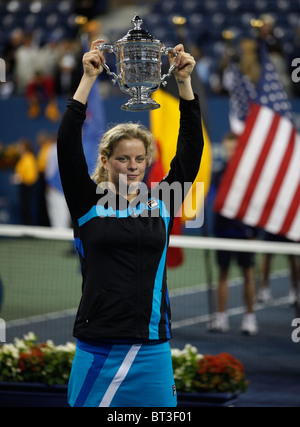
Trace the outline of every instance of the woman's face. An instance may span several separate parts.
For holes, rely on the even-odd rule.
[[[138,184],[143,180],[147,164],[146,151],[144,143],[138,139],[123,139],[116,146],[111,157],[107,159],[104,155],[101,159],[104,167],[108,173],[108,181],[114,184],[117,192],[120,192],[120,185],[124,184],[127,194],[127,188],[131,185],[131,190],[137,190]]]

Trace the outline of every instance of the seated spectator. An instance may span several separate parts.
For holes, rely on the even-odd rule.
[[[38,117],[41,113],[42,106],[46,105],[45,113],[46,117],[55,122],[59,120],[60,115],[55,98],[54,80],[51,76],[47,76],[43,75],[40,71],[36,71],[34,77],[28,84],[26,88],[26,97],[28,104],[28,116],[32,119]]]

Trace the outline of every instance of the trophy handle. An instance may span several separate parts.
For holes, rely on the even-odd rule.
[[[164,86],[166,86],[167,82],[166,79],[171,76],[171,74],[175,67],[175,61],[174,64],[169,68],[168,73],[163,75],[161,79],[161,84]],[[161,50],[162,55],[167,55],[167,54],[169,51],[172,52],[175,57],[176,58],[178,54],[177,52],[174,52],[174,49],[170,47],[163,47]]]
[[[107,74],[113,76],[112,83],[115,84],[116,84],[119,79],[119,78],[115,73],[110,70],[109,66],[105,63],[103,63],[103,68],[106,70]],[[104,44],[101,44],[97,45],[98,50],[101,51],[107,50],[109,53],[113,53],[113,47],[112,45]]]

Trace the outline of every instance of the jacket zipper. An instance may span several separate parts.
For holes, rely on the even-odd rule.
[[[140,334],[141,314],[141,307],[142,303],[141,298],[141,256],[140,252],[141,248],[141,233],[139,220],[141,219],[139,217],[135,217],[135,218],[137,225],[137,236],[138,244],[137,261],[138,275],[137,279],[138,285],[138,311],[137,332],[137,336],[141,335]]]

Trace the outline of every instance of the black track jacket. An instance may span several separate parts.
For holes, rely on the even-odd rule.
[[[86,106],[73,99],[68,100],[66,109],[59,129],[57,146],[60,174],[66,200],[72,217],[76,246],[80,257],[82,276],[82,295],[74,326],[74,336],[83,340],[99,341],[109,339],[159,340],[171,338],[171,316],[166,279],[166,254],[174,216],[182,203],[183,192],[181,188],[185,182],[190,184],[194,181],[199,169],[203,147],[203,140],[199,102],[196,94],[193,101],[180,100],[181,119],[176,154],[171,163],[170,171],[163,181],[163,186],[141,193],[130,204],[125,198],[110,191],[99,188],[89,176],[82,145],[82,128],[85,118]],[[169,185],[174,185],[171,195],[164,196],[164,190],[168,191]]]

